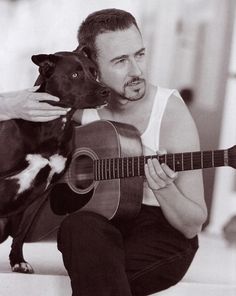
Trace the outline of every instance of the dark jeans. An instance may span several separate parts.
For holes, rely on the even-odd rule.
[[[191,240],[187,239],[179,232],[172,227],[165,219],[160,208],[143,205],[137,218],[125,223],[112,222],[101,216],[94,213],[86,212],[77,212],[70,215],[63,220],[58,236],[58,249],[62,252],[64,263],[70,277],[73,294],[73,296],[92,296],[96,295],[103,296],[140,296],[148,295],[166,289],[180,281],[188,269],[190,265],[198,247],[198,241],[197,237]]]

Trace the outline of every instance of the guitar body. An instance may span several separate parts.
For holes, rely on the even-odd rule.
[[[70,166],[62,180],[54,186],[51,192],[51,206],[53,211],[57,214],[63,214],[78,211],[91,211],[99,214],[109,219],[130,219],[137,215],[141,206],[143,195],[143,176],[138,176],[127,178],[111,179],[96,181],[94,177],[94,160],[99,159],[128,157],[132,155],[142,156],[142,145],[138,131],[133,126],[107,121],[100,120],[84,126],[75,127],[75,133],[74,137],[75,148]]]

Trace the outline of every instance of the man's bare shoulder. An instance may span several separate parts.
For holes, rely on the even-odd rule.
[[[191,114],[188,108],[183,101],[178,97],[173,95],[169,98],[163,118],[161,128],[160,142],[160,146],[170,152],[181,152],[199,150],[200,148],[198,132],[195,123]]]

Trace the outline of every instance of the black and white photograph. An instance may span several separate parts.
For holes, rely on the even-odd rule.
[[[236,296],[236,50],[236,0],[41,0],[0,0],[0,296],[145,296]]]

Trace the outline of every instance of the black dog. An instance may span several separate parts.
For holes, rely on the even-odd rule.
[[[54,183],[65,172],[70,160],[70,155],[73,150],[73,124],[71,119],[75,110],[100,106],[106,104],[110,95],[110,91],[96,80],[96,67],[83,51],[75,53],[69,52],[61,52],[50,55],[36,55],[32,57],[32,61],[39,66],[40,78],[40,88],[36,91],[41,92],[46,92],[60,98],[60,103],[48,101],[48,103],[65,107],[71,109],[66,116],[60,118],[46,123],[38,123],[21,120],[12,120],[1,122],[0,129],[1,133],[1,141],[5,140],[5,147],[0,147],[1,151],[0,194],[0,217],[7,217],[0,220],[0,228],[6,225],[9,217],[18,213],[24,210],[47,191],[50,189],[50,184]],[[18,231],[14,231],[12,247],[10,254],[10,263],[13,271],[30,273],[34,270],[24,259],[22,249],[26,230],[22,232],[22,229]],[[9,233],[2,231],[2,239],[0,236],[0,242],[6,239]]]

